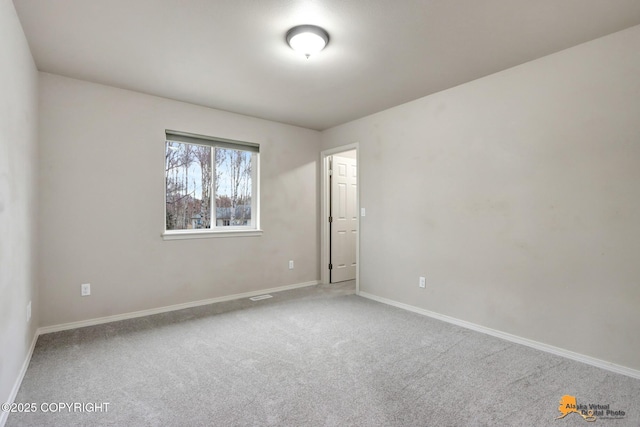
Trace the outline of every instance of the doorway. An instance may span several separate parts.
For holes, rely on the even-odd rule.
[[[338,283],[351,280],[356,280],[356,292],[359,292],[359,270],[358,266],[359,250],[359,204],[358,143],[321,152],[322,175],[321,204],[322,215],[321,232],[321,283]]]

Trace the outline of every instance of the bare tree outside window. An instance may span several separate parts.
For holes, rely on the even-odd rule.
[[[220,148],[216,148],[216,225],[221,226],[239,226],[250,225],[251,217],[251,195],[252,191],[251,184],[251,153],[246,151]]]
[[[252,220],[253,170],[256,153],[244,150],[186,143],[167,140],[165,152],[166,204],[166,230],[210,229],[220,227],[245,227],[256,226]]]
[[[211,219],[210,208],[210,202],[208,208],[206,203],[210,198],[211,167],[210,167],[211,147],[167,141],[165,153],[166,188],[166,230],[173,230],[202,228],[202,217]],[[210,158],[203,165],[200,161],[204,156]]]

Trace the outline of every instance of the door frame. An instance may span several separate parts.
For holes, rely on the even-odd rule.
[[[358,221],[358,231],[356,241],[356,294],[359,294],[360,288],[359,278],[360,274],[360,258],[359,260],[360,246],[361,225],[360,216],[360,174],[359,143],[354,143],[325,150],[320,153],[321,197],[320,235],[321,248],[320,261],[321,283],[325,284],[329,283],[330,236],[329,233],[329,194],[330,190],[329,175],[329,157],[335,155],[348,151],[355,150],[356,154],[357,175],[356,180],[357,189],[356,194],[356,209]]]

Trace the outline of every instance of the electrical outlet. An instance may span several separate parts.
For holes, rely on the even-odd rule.
[[[425,277],[419,277],[419,287],[421,288],[425,288],[426,286],[426,281]]]
[[[27,318],[27,324],[30,321],[32,312],[32,307],[31,302],[30,300],[27,306],[26,314]]]
[[[81,296],[87,296],[91,295],[90,283],[86,283],[81,285]]]
[[[294,269],[294,262],[293,260],[289,260],[288,268],[291,270]]]

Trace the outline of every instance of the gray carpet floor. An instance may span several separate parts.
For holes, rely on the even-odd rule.
[[[107,412],[76,412],[65,409],[55,412],[11,413],[6,426],[471,426],[583,426],[587,425],[640,426],[640,381],[355,296],[352,283],[340,286],[322,285],[272,294],[273,298],[256,302],[239,300],[40,336],[15,402],[36,404],[38,408],[51,402],[108,403]],[[591,424],[574,412],[559,420],[558,401],[566,394],[576,397],[578,404],[610,404],[610,409],[626,411],[623,419],[599,418]]]

